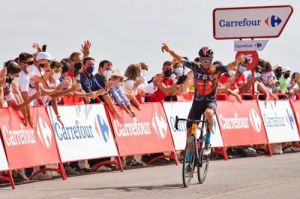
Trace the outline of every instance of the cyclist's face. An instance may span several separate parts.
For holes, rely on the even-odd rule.
[[[201,57],[199,58],[201,65],[205,68],[209,68],[211,66],[212,62],[212,59],[214,58],[208,57]]]

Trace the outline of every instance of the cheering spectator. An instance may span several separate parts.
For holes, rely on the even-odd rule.
[[[228,71],[222,75],[221,76],[219,80],[219,82],[218,93],[225,93],[231,95],[233,95],[241,104],[242,100],[241,97],[239,94],[239,89],[236,82],[236,72],[237,68],[234,63],[230,63],[227,68],[228,68]]]
[[[94,76],[100,86],[105,89],[108,90],[113,87],[113,83],[114,84],[112,81],[108,81],[108,79],[110,76],[112,69],[112,64],[110,61],[106,60],[102,60],[99,64],[98,73]],[[108,95],[103,95],[105,96],[100,96],[100,100],[106,103],[111,111],[118,117],[120,117],[119,113],[116,108],[112,101],[111,97]]]
[[[108,80],[110,76],[112,69],[112,63],[108,60],[102,60],[99,64],[98,72],[95,76],[96,79],[100,85],[101,86],[106,89],[112,88],[111,87],[111,83],[108,84]]]
[[[288,85],[289,83],[289,79],[291,74],[291,70],[290,68],[286,68],[283,70],[283,74],[278,81],[280,85],[280,91],[282,94],[286,94],[287,92]]]
[[[125,78],[119,71],[113,71],[110,77],[110,80],[115,83],[113,87],[109,89],[109,92],[116,103],[124,109],[131,117],[135,117],[135,113],[132,110],[130,105],[131,105],[129,100],[121,88],[121,84]]]
[[[124,82],[124,86],[126,95],[130,100],[133,105],[139,110],[140,110],[140,105],[136,97],[138,96],[136,95],[143,96],[144,94],[144,86],[145,80],[142,76],[141,78],[141,68],[140,64],[133,64],[129,65],[125,72],[125,77],[127,78]]]
[[[283,68],[281,65],[277,64],[274,68],[273,70],[277,80],[278,80],[282,77],[283,71],[282,72]]]
[[[69,60],[70,70],[68,72],[68,76],[72,77],[73,78],[78,75],[79,71],[80,73],[81,68],[76,67],[76,64],[81,63],[83,59],[83,58],[88,57],[90,52],[91,42],[87,40],[88,41],[84,41],[84,44],[80,46],[82,47],[81,52],[83,53],[77,52],[73,52],[70,56]]]
[[[90,57],[86,57],[83,61],[83,69],[81,73],[80,74],[80,78],[82,89],[87,93],[93,93],[95,97],[102,95],[103,96],[107,94],[107,93],[104,88],[100,86],[100,85],[96,79],[93,75],[94,67],[95,69],[94,63],[94,59]]]
[[[170,61],[166,61],[163,65],[163,74],[159,74],[152,78],[153,82],[154,85],[158,87],[157,91],[156,91],[151,95],[145,98],[146,103],[147,102],[162,102],[163,100],[168,101],[172,101],[177,100],[176,94],[178,94],[182,92],[183,88],[183,85],[179,86],[179,84],[174,84],[174,82],[171,78],[172,73],[173,71],[173,67],[171,62]],[[181,85],[184,82],[180,82]],[[184,81],[186,79],[186,75],[185,77]]]
[[[296,94],[297,95],[299,91],[299,86],[296,80],[297,73],[293,73],[291,77],[290,84],[289,82],[288,89],[288,94],[290,97],[290,99],[294,100],[298,99],[297,98]]]
[[[262,82],[266,87],[268,89],[272,92],[273,89],[275,85],[276,79],[276,77],[272,69],[272,67],[270,63],[269,62],[265,62],[265,66],[266,67],[262,68],[261,78],[260,78]]]

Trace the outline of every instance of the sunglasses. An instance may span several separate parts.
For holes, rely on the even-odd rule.
[[[56,73],[61,73],[61,70],[59,69],[54,69],[53,72]]]
[[[31,65],[35,62],[33,61],[26,61],[28,62],[23,62],[28,65]]]
[[[210,60],[199,60],[203,63],[206,63],[207,64],[211,62]]]

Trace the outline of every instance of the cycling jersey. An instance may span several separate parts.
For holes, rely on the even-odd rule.
[[[227,67],[225,66],[216,66],[218,67],[213,66],[208,69],[204,69],[201,65],[194,62],[190,62],[186,61],[185,60],[184,65],[192,70],[194,75],[194,84],[195,90],[194,99],[188,117],[188,119],[199,120],[201,116],[205,111],[208,108],[212,109],[215,113],[217,108],[216,99],[216,93],[219,79],[222,73],[227,72]],[[187,128],[191,128],[192,124],[191,122],[187,122]]]
[[[199,101],[204,101],[211,102],[216,101],[216,93],[220,76],[222,73],[227,72],[227,67],[225,66],[216,66],[218,67],[213,66],[208,69],[208,70],[203,68],[202,65],[194,62],[191,62],[185,61],[183,65],[189,68],[193,71],[194,77],[195,93],[194,100]]]

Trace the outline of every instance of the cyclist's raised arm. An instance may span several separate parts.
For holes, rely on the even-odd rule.
[[[184,66],[189,68],[193,70],[194,69],[198,67],[198,64],[194,62],[191,62],[185,59],[181,56],[169,48],[169,46],[165,43],[163,43],[161,48],[162,52],[166,52],[172,56],[172,58],[173,58],[178,62],[184,65]]]
[[[172,56],[177,62],[182,63],[183,63],[184,60],[182,56],[178,55],[177,53],[170,49],[168,45],[166,43],[162,43],[162,45],[161,49],[163,53],[166,52]]]

